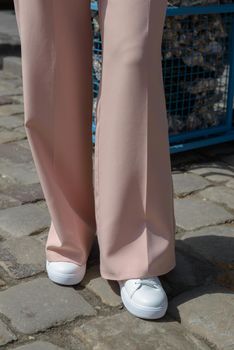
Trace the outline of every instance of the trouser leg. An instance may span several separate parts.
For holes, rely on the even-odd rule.
[[[173,202],[173,191],[168,136],[168,129],[161,63],[161,43],[167,0],[99,0],[99,14],[103,46],[103,55],[102,78],[98,97],[96,135],[95,160],[95,169],[97,232],[100,249],[100,270],[102,277],[109,279],[122,279],[162,275],[175,267],[175,222]]]
[[[25,126],[27,135],[46,201],[52,219],[46,245],[46,251],[47,259],[53,261],[67,261],[83,263],[87,260],[96,231],[96,226],[92,180],[92,33],[90,7],[90,0],[69,0],[69,2],[62,0],[14,0],[16,15],[21,41],[23,86],[24,92]]]

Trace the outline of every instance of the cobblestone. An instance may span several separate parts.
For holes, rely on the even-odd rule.
[[[9,143],[1,145],[0,150],[0,158],[8,160],[14,163],[25,163],[32,161],[32,154],[30,150],[24,147],[23,148],[23,143],[16,142],[12,142],[10,143]]]
[[[231,169],[223,162],[211,162],[207,163],[204,163],[191,165],[189,168],[188,172],[202,176],[203,176],[210,181],[221,183],[225,181],[229,180],[234,177],[234,173],[232,169]]]
[[[13,129],[23,125],[23,121],[21,116],[12,116],[8,117],[0,117],[0,128],[11,129]]]
[[[4,287],[6,284],[1,278],[0,281],[0,287]]]
[[[229,289],[234,292],[234,270],[226,270],[228,271],[221,272],[217,275],[216,282],[220,285],[224,287]]]
[[[230,188],[234,189],[234,179],[232,179],[228,181],[225,185],[229,188]]]
[[[0,144],[3,144],[8,142],[20,140],[24,138],[25,136],[21,133],[23,132],[18,131],[14,129],[15,130],[0,130]]]
[[[234,334],[233,330],[234,318],[234,294],[229,290],[216,285],[208,287],[199,287],[183,293],[176,297],[170,302],[168,312],[174,317],[180,321],[183,326],[193,333],[198,335],[208,340],[211,344],[216,345],[219,350],[229,350],[234,348]]]
[[[8,71],[13,74],[20,76],[22,76],[22,62],[20,57],[8,56],[3,58],[3,67],[4,71]]]
[[[44,246],[37,240],[31,237],[18,237],[20,238],[9,239],[1,243],[0,250],[0,254],[1,258],[0,265],[14,278],[23,278],[35,275],[36,274],[45,270],[45,253]]]
[[[15,142],[22,147],[26,148],[26,149],[30,150],[30,154],[31,152],[29,143],[27,139],[23,140],[17,141]]]
[[[13,198],[11,199],[13,199],[20,203],[26,203],[33,202],[37,200],[41,200],[45,198],[44,197],[40,183],[34,183],[36,184],[24,185],[17,184],[9,186],[5,185],[5,188],[3,189],[3,193],[7,194]]]
[[[207,199],[220,204],[223,204],[228,207],[232,209],[234,209],[234,190],[225,186],[212,186],[198,193],[203,198]]]
[[[51,343],[42,341],[35,341],[37,342],[32,342],[22,346],[16,348],[16,350],[63,350],[62,348],[55,345]]]
[[[18,237],[32,234],[33,233],[44,229],[49,226],[50,222],[50,218],[48,210],[41,208],[34,204],[26,204],[21,206],[0,210],[0,232],[6,236],[10,235],[13,237]]]
[[[11,44],[16,43],[20,44],[18,31],[17,29],[16,22],[14,14],[10,11],[1,11],[0,16],[1,14],[0,21],[0,32],[2,35],[5,34],[8,36],[8,43]]]
[[[93,267],[89,268],[85,277],[82,282],[82,284],[94,293],[99,297],[101,298],[102,302],[108,305],[113,306],[118,306],[122,304],[122,302],[119,293],[119,287],[115,281],[108,281],[104,279],[100,276],[99,270],[99,266],[95,265]]]
[[[20,205],[20,201],[16,200],[17,199],[11,198],[11,197],[0,193],[0,209],[5,209],[10,207],[14,207],[15,206]]]
[[[222,156],[222,161],[226,162],[229,166],[234,167],[234,155],[232,154],[228,154],[230,155],[226,155]]]
[[[0,159],[0,174],[8,177],[11,178],[20,184],[25,184],[23,185],[38,183],[39,181],[38,175],[36,171],[35,166],[33,162],[29,162],[22,164],[17,164],[12,162],[5,159]]]
[[[216,276],[210,265],[204,265],[204,263],[198,259],[195,258],[188,254],[180,252],[181,251],[176,250],[176,264],[175,268],[162,277],[166,280],[170,287],[169,294],[174,296],[184,291],[189,288],[195,287],[204,284],[208,283]]]
[[[21,116],[24,112],[24,108],[23,104],[6,104],[8,105],[4,105],[0,106],[0,120],[2,117],[6,117],[15,115],[20,114]]]
[[[13,101],[12,97],[10,96],[0,96],[0,106],[3,105],[11,104]]]
[[[0,305],[0,312],[10,319],[12,326],[18,331],[25,334],[32,334],[60,324],[74,320],[78,316],[91,316],[96,314],[96,312],[92,306],[79,294],[79,292],[70,287],[58,286],[47,278],[39,277],[37,279],[14,286],[6,290],[1,292]]]
[[[193,198],[185,199],[175,199],[175,213],[177,226],[185,230],[194,230],[203,226],[206,226],[223,223],[227,221],[230,221],[234,219],[234,215],[233,215],[226,210],[220,206],[210,201],[205,201],[201,199]]]
[[[17,336],[0,320],[0,346],[6,345],[8,343],[14,340],[17,340]]]
[[[226,269],[230,268],[234,268],[234,226],[232,225],[220,225],[216,226],[212,226],[199,229],[192,232],[185,232],[180,238],[186,245],[189,249],[200,255],[205,259],[218,266]]]
[[[171,175],[173,176],[174,191],[177,196],[184,196],[198,190],[200,190],[210,185],[210,184],[211,183],[202,177],[194,174],[184,173],[177,173],[179,174],[175,174]]]
[[[203,342],[198,340],[192,335],[187,333],[175,322],[171,320],[167,322],[162,321],[156,322],[149,322],[135,317],[126,312],[122,312],[113,316],[105,317],[98,317],[79,326],[74,329],[74,333],[84,341],[87,345],[96,350],[112,350],[126,349],[130,350],[155,349],[180,350],[210,349]]]

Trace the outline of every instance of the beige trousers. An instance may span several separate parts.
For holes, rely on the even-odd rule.
[[[167,0],[99,0],[99,17],[103,47],[103,69],[98,98],[94,170],[94,182],[92,168],[92,34],[90,0],[14,0],[17,21],[21,42],[23,88],[24,94],[25,128],[35,164],[51,218],[51,223],[45,249],[48,261],[69,261],[77,263],[86,263],[96,235],[100,251],[100,273],[103,278],[116,280],[154,276],[167,273],[175,267],[175,222],[173,202],[173,192],[168,135],[168,128],[161,62],[161,43],[167,4]]]

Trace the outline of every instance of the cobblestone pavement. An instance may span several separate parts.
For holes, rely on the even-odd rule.
[[[137,318],[128,313],[122,305],[117,282],[101,279],[99,271],[98,245],[96,241],[90,256],[86,276],[80,285],[71,287],[59,286],[49,280],[45,271],[45,255],[44,246],[48,231],[50,219],[34,164],[23,124],[24,114],[20,71],[21,63],[20,58],[5,56],[0,73],[0,347],[5,349],[32,350],[126,349],[130,350],[155,349],[179,350],[202,349],[234,350],[234,255],[234,143],[228,143],[190,152],[171,156],[175,196],[175,208],[177,228],[176,239],[176,251],[177,265],[174,269],[160,278],[169,298],[169,307],[166,316],[156,321],[148,321]]]

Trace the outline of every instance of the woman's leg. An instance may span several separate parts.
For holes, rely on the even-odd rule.
[[[100,249],[100,271],[103,278],[118,280],[154,276],[166,273],[175,267],[175,222],[173,202],[173,186],[171,174],[167,118],[161,64],[161,41],[167,4],[167,0],[99,0],[99,11],[103,48],[103,68],[97,110],[95,169],[97,232]]]
[[[46,253],[48,261],[66,261],[78,263],[86,263],[96,231],[92,177],[92,36],[90,6],[90,0],[32,0],[14,0],[16,15],[21,41],[23,85],[24,89],[25,124],[27,135],[44,194],[52,220],[46,246]]]

